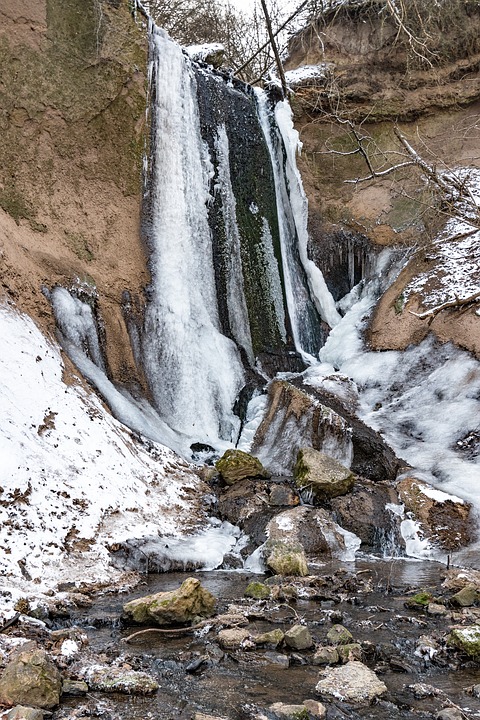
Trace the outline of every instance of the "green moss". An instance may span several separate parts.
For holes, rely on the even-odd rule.
[[[65,234],[68,246],[72,249],[79,259],[89,262],[94,259],[94,255],[89,246],[87,240],[82,232],[75,232],[65,231]]]
[[[434,599],[431,593],[427,591],[422,591],[409,598],[406,604],[408,608],[416,608],[414,607],[426,608]]]
[[[270,589],[262,583],[257,581],[252,581],[247,587],[244,594],[247,597],[258,599],[265,599],[269,598],[271,593]]]
[[[31,205],[22,194],[14,187],[10,187],[0,191],[0,207],[12,217],[18,225],[21,219],[31,220],[34,216],[34,211]]]
[[[405,303],[405,299],[403,294],[399,295],[395,301],[394,306],[394,310],[397,315],[402,313],[404,308]]]

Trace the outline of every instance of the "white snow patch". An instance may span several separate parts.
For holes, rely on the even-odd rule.
[[[219,43],[208,43],[204,44],[191,45],[183,48],[192,60],[206,62],[209,56],[211,56],[221,52],[225,52],[225,48],[223,44]]]
[[[79,650],[79,645],[73,640],[69,639],[65,639],[62,644],[60,650],[61,655],[68,658],[72,657],[77,654]]]
[[[285,73],[285,78],[288,86],[293,87],[309,82],[314,82],[319,85],[320,81],[326,82],[331,77],[332,65],[331,63],[321,63],[316,65],[307,65],[301,66],[293,70],[290,70]]]
[[[38,594],[65,580],[108,581],[116,574],[109,564],[107,545],[114,541],[143,536],[147,533],[179,535],[187,522],[194,520],[184,492],[198,487],[198,479],[174,453],[158,444],[150,443],[148,448],[139,444],[128,430],[108,413],[98,398],[79,385],[66,384],[63,380],[64,367],[58,346],[45,338],[31,319],[5,306],[0,306],[0,334],[4,339],[0,361],[0,499],[0,571],[4,579],[1,591],[1,603],[13,602],[28,591]],[[69,555],[77,539],[85,540],[89,548],[81,553]]]

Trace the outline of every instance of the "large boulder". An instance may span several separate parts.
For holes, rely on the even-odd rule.
[[[270,477],[270,473],[265,469],[259,459],[250,454],[237,449],[229,449],[224,454],[214,465],[228,486],[238,481],[248,478],[262,477],[266,478]]]
[[[331,391],[331,382],[328,389],[308,385],[308,378],[296,378],[291,383],[283,380],[273,380],[268,387],[268,403],[265,416],[255,435],[252,451],[268,468],[274,475],[291,475],[299,448],[308,446],[330,455],[342,463],[350,466],[355,474],[375,481],[394,480],[403,464],[377,431],[370,428],[357,417],[349,400],[342,391],[338,396]]]
[[[328,668],[321,672],[321,679],[315,687],[320,696],[340,699],[344,701],[361,705],[368,705],[375,699],[387,691],[386,685],[378,678],[376,674],[361,662],[353,660],[340,667]]]
[[[424,536],[429,539],[432,544],[447,552],[451,552],[467,545],[473,540],[472,529],[473,531],[470,515],[471,505],[466,501],[438,490],[414,477],[406,477],[398,483],[396,488],[401,502],[405,505],[405,509],[413,514],[420,525]]]
[[[153,623],[160,625],[184,624],[190,622],[199,616],[208,617],[214,613],[216,602],[216,598],[207,590],[203,588],[198,579],[188,577],[179,588],[175,590],[157,593],[130,601],[124,605],[123,610],[127,617],[140,624],[149,624]]]
[[[252,450],[268,467],[274,475],[291,475],[299,447],[303,445],[310,445],[318,449],[327,448],[339,460],[346,462],[351,456],[351,436],[349,424],[334,411],[315,400],[306,392],[285,381],[275,380],[270,383],[268,390],[268,404],[265,416],[255,435]]]
[[[62,687],[62,678],[58,669],[48,658],[45,652],[39,649],[26,650],[15,655],[7,664],[0,679],[0,704],[9,706],[20,705],[46,709],[50,709],[59,704]]]
[[[355,480],[355,476],[353,472],[331,457],[310,447],[299,449],[293,472],[295,484],[304,491],[306,490],[312,494],[314,500],[321,501],[348,493],[353,487]]]

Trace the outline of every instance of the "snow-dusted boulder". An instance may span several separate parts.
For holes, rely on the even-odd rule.
[[[351,661],[339,667],[325,669],[321,674],[321,678],[316,687],[316,691],[322,696],[337,698],[347,702],[356,703],[360,705],[369,705],[373,700],[387,692],[387,687],[377,676],[374,672],[362,663],[357,661]]]
[[[406,511],[413,513],[425,537],[434,545],[448,552],[459,549],[472,541],[472,530],[470,518],[471,505],[460,498],[445,493],[413,477],[406,477],[398,483],[396,487],[400,501],[404,504]]]

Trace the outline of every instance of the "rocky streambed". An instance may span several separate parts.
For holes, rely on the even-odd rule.
[[[445,720],[480,717],[480,575],[474,571],[452,569],[433,563],[365,558],[352,563],[331,562],[318,567],[307,577],[258,576],[243,572],[175,573],[148,576],[134,590],[97,595],[82,587],[35,609],[19,606],[15,621],[0,632],[2,717],[62,720],[95,717],[126,720],[182,718],[200,720],[206,716],[229,719],[324,718],[331,720],[364,718],[393,719],[435,718]],[[149,606],[140,599],[154,595],[154,614],[138,614],[138,608]]]

